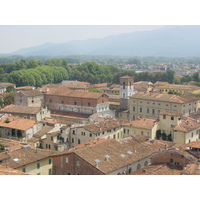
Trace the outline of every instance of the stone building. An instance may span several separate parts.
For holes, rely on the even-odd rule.
[[[159,149],[165,149],[165,144],[160,141],[156,141],[152,144],[149,140],[141,141],[135,140],[133,136],[132,138],[127,138],[120,142],[114,139],[96,140],[77,146],[69,150],[64,151],[57,155],[53,156],[53,174],[58,175],[122,175],[129,174],[144,166],[146,166],[151,163],[151,158],[150,160],[152,154],[159,151]]]
[[[2,166],[12,168],[23,172],[32,175],[51,175],[52,173],[52,165],[53,167],[52,156],[57,152],[53,151],[46,150],[30,147],[30,145],[24,145],[24,146],[18,149],[13,149],[15,150],[2,152],[0,154],[0,162]]]
[[[38,123],[34,120],[26,119],[5,114],[6,115],[1,116],[0,119],[0,137],[14,139],[14,140],[18,140],[26,142],[37,132],[42,128],[42,124],[40,123]]]
[[[23,91],[17,92],[14,96],[14,104],[17,105],[27,106],[34,107],[42,107],[43,105],[43,100],[44,96],[43,93],[42,93],[38,90],[30,90],[28,91]]]
[[[123,110],[127,110],[129,107],[129,102],[128,102],[130,97],[134,94],[134,88],[133,81],[134,83],[133,77],[127,76],[122,76],[124,77],[120,77],[120,109]]]
[[[190,94],[181,95],[167,94],[163,94],[155,92],[139,92],[130,97],[129,103],[130,105],[129,111],[130,113],[130,119],[135,121],[138,117],[143,118],[158,118],[160,112],[168,111],[172,111],[183,114],[187,116],[191,113],[197,111],[200,105],[200,103],[199,98],[195,97]]]
[[[44,103],[47,108],[53,111],[63,111],[77,113],[93,115],[95,114],[99,117],[114,116],[114,114],[109,108],[108,97],[109,96],[103,93],[99,93],[84,91],[74,90],[70,90],[66,88],[53,88],[48,92],[44,94]]]
[[[48,117],[50,117],[50,111],[46,109],[48,108],[36,107],[32,107],[20,105],[16,105],[10,104],[12,105],[9,105],[0,110],[0,113],[6,114],[11,114],[13,116],[18,116],[22,118],[36,120],[36,121],[40,121],[45,118]]]

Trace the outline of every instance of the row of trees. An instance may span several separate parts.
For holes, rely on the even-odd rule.
[[[53,83],[59,83],[63,80],[67,79],[72,80],[86,81],[92,84],[106,82],[119,84],[119,80],[121,76],[128,75],[134,77],[134,82],[141,81],[151,81],[153,84],[157,81],[165,81],[171,83],[180,84],[191,81],[200,82],[200,81],[198,72],[191,76],[187,75],[181,78],[174,77],[174,71],[170,70],[163,72],[151,73],[147,72],[137,73],[133,70],[123,70],[118,68],[111,65],[100,65],[94,62],[86,62],[81,64],[73,65],[68,65],[67,61],[63,59],[48,59],[43,63],[37,60],[30,60],[27,62],[22,59],[12,64],[0,64],[0,82],[10,82],[14,83],[18,86],[30,85],[38,87],[44,84]],[[137,60],[133,60],[134,63]]]
[[[13,71],[9,74],[7,78],[8,82],[15,83],[17,87],[22,86],[34,86],[39,87],[42,85],[50,83],[59,83],[63,80],[69,79],[68,78],[68,72],[62,67],[54,67],[44,66],[40,66],[32,69],[27,69],[15,71]]]

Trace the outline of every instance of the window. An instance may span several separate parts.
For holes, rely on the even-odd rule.
[[[137,166],[137,170],[141,168],[141,165],[139,163]]]
[[[26,172],[26,169],[24,168],[23,167],[22,172]]]
[[[89,136],[92,137],[92,133],[91,132]],[[103,133],[104,133],[104,132],[103,131]]]
[[[81,132],[81,135],[85,136],[85,132]]]
[[[77,161],[76,164],[78,166],[80,166],[80,161]]]
[[[75,130],[73,130],[72,133],[73,134],[75,135]]]
[[[51,141],[53,141],[53,136],[51,136]]]
[[[173,163],[173,159],[170,159],[170,163]]]
[[[64,101],[62,99],[61,104],[64,104]]]
[[[123,89],[125,89],[125,82],[123,82]]]
[[[88,102],[88,106],[91,106],[90,102],[89,104]]]
[[[140,108],[140,112],[142,112],[142,108]]]
[[[37,173],[37,175],[42,175],[39,173]]]
[[[52,99],[50,99],[49,102],[52,103]]]
[[[49,148],[50,150],[51,146],[49,143]]]
[[[72,143],[74,143],[74,138],[72,138]]]
[[[52,169],[50,167],[49,171],[49,175],[52,175]]]
[[[78,144],[81,144],[81,142],[79,138],[78,140]]]
[[[113,139],[116,139],[115,133],[113,136]]]
[[[68,138],[66,138],[66,142],[68,142]]]
[[[163,119],[166,119],[166,115],[163,115]]]
[[[149,108],[147,108],[147,113],[149,113]]]
[[[40,163],[37,163],[37,169],[40,169]]]
[[[52,163],[52,159],[49,159],[49,164],[51,164]]]
[[[145,132],[141,131],[141,135],[145,134],[143,133]]]
[[[46,144],[46,148],[48,148],[48,144]]]
[[[129,168],[128,173],[130,174],[132,172],[132,168]]]
[[[69,161],[68,157],[66,157],[66,163],[70,162]]]
[[[135,112],[135,107],[133,107],[133,111]]]
[[[148,161],[145,161],[144,166],[147,166],[148,165]]]
[[[168,106],[168,104],[165,105]]]
[[[191,136],[193,139],[193,133],[192,131]]]
[[[172,115],[171,120],[174,120],[174,116],[173,117]]]
[[[34,103],[34,100],[32,100],[32,103]]]
[[[77,105],[77,102],[75,100],[74,105]]]
[[[155,112],[155,111],[156,110],[152,109],[152,113],[154,116]]]

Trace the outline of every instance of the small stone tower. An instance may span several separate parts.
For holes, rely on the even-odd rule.
[[[133,95],[134,93],[134,84],[133,86],[134,81],[133,77],[127,76],[122,76],[124,77],[120,77],[120,109],[125,110],[129,109],[128,108],[128,103],[129,97]]]

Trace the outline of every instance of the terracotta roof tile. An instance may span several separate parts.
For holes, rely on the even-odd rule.
[[[9,105],[0,110],[0,113],[13,113],[28,114],[37,114],[40,110],[42,108],[38,107],[31,107],[19,105],[15,105],[11,104],[12,105]]]
[[[1,165],[6,166],[8,165],[9,167],[14,168],[18,168],[31,163],[34,162],[38,161],[45,158],[50,157],[53,155],[57,154],[57,152],[48,150],[41,149],[30,147],[26,147],[24,148],[11,151],[8,152],[7,155],[11,156],[9,160],[5,160]],[[0,153],[0,158],[4,153],[5,155],[7,153],[4,152]]]
[[[150,165],[143,167],[136,171],[130,174],[131,175],[181,175],[182,170],[170,168],[170,166],[166,164],[158,164],[156,165]]]
[[[35,135],[33,136],[38,138],[39,136],[39,138],[43,136],[47,133],[52,129],[55,127],[51,126],[50,126],[46,125],[48,126],[43,126],[43,128],[41,130],[34,134]]]
[[[10,168],[8,168],[4,166],[1,166],[0,164],[0,175],[29,175],[27,173],[21,172],[21,171]]]
[[[34,120],[26,119],[18,117],[4,115],[4,116],[0,118],[0,126],[14,129],[21,130],[27,130],[32,127],[36,124],[36,121]],[[6,123],[7,119],[9,122],[10,123]]]
[[[182,122],[178,125],[173,128],[173,130],[178,131],[184,132],[188,132],[196,129],[200,127],[200,123],[198,123],[194,120],[188,117],[186,118],[184,119],[186,120],[182,119]]]
[[[30,90],[26,91],[21,91],[15,94],[20,94],[20,93],[24,95],[24,96],[28,96],[32,97],[33,96],[42,96],[43,94],[38,90]]]
[[[130,123],[125,123],[122,125],[136,128],[151,129],[152,129],[158,120],[157,119],[149,118],[141,118],[141,119],[129,122]]]
[[[84,126],[80,126],[79,128],[83,128],[89,131],[94,134],[102,132],[108,130],[122,126],[123,123],[127,121],[126,120],[110,118],[97,118],[93,121],[95,122],[90,122],[90,123]]]
[[[127,139],[123,141],[125,142],[119,142],[113,139],[111,139],[96,145],[90,146],[84,148],[78,149],[73,153],[75,153],[83,159],[87,161],[89,163],[94,166],[96,164],[95,160],[97,159],[101,162],[98,163],[98,169],[102,171],[102,172],[106,174],[118,169],[122,167],[137,161],[141,159],[142,158],[149,156],[153,153],[165,148],[165,145],[160,141],[155,140],[153,144],[149,141],[143,142],[144,143],[139,143],[132,139]],[[105,160],[105,155],[109,155],[111,157],[107,159],[109,160]],[[127,153],[131,150],[132,154]],[[125,157],[122,157],[121,154],[125,155]]]
[[[166,94],[162,93],[154,92],[139,92],[130,97],[132,99],[142,99],[156,101],[154,100],[159,101],[166,102],[183,103],[195,101],[197,101],[200,99],[189,94],[183,95]]]
[[[50,91],[45,94],[48,95],[52,95],[65,96],[77,98],[89,98],[96,99],[100,98],[103,94],[107,96],[106,94],[102,93],[91,92],[79,90],[69,90],[71,89],[66,90],[66,88],[52,88],[54,89],[50,89]]]

